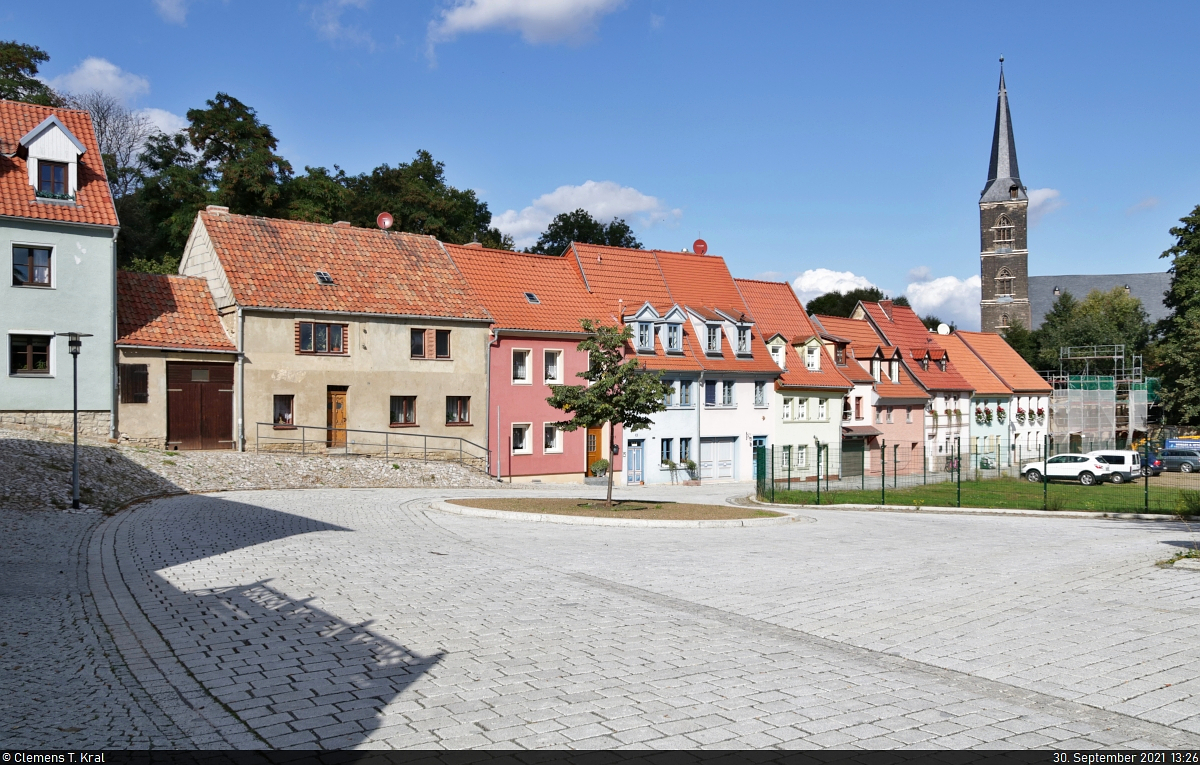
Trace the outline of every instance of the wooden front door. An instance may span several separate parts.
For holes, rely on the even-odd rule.
[[[344,447],[346,443],[347,410],[346,409],[347,391],[345,387],[330,387],[327,391],[327,447]]]
[[[189,450],[233,448],[233,395],[234,365],[193,362],[167,362],[167,444],[180,449]]]
[[[603,436],[603,428],[588,428],[586,431],[586,455],[585,474],[590,475],[590,466],[596,461],[603,458],[602,450]]]

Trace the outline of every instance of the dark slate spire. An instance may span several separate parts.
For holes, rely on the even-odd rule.
[[[1026,200],[1027,196],[1020,180],[1011,118],[1003,70],[1003,57],[1000,57],[1001,69],[994,131],[987,183],[981,195],[981,202],[992,202],[1007,201],[1014,198],[1011,194],[1012,187],[1017,186],[1015,199]]]

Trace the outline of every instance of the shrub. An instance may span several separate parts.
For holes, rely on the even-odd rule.
[[[1192,490],[1182,490],[1176,501],[1176,510],[1179,514],[1186,515],[1200,515],[1200,491]]]
[[[598,459],[590,465],[590,471],[593,476],[600,477],[605,476],[609,470],[610,464],[608,460],[604,459]]]

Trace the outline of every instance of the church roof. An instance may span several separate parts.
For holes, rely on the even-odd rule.
[[[1010,188],[1015,185],[1017,189],[1017,199],[1024,200],[1028,198],[1020,179],[1011,118],[1003,70],[1003,58],[1001,58],[1001,69],[993,139],[987,182],[981,196],[981,202],[997,202],[1010,200]]]
[[[1153,273],[1029,276],[1028,281],[1028,292],[1031,311],[1031,328],[1038,329],[1057,298],[1054,294],[1055,287],[1064,292],[1068,292],[1077,300],[1083,300],[1093,290],[1110,291],[1115,287],[1129,286],[1131,296],[1139,298],[1151,322],[1155,322],[1169,315],[1169,310],[1164,303],[1164,293],[1170,286],[1170,272]]]

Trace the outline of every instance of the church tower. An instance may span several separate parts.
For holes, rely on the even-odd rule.
[[[1028,286],[1027,249],[1028,196],[1019,176],[1015,144],[1001,57],[1001,71],[992,148],[987,182],[980,198],[981,271],[981,332],[1000,332],[1019,321],[1027,329],[1032,326]]]

